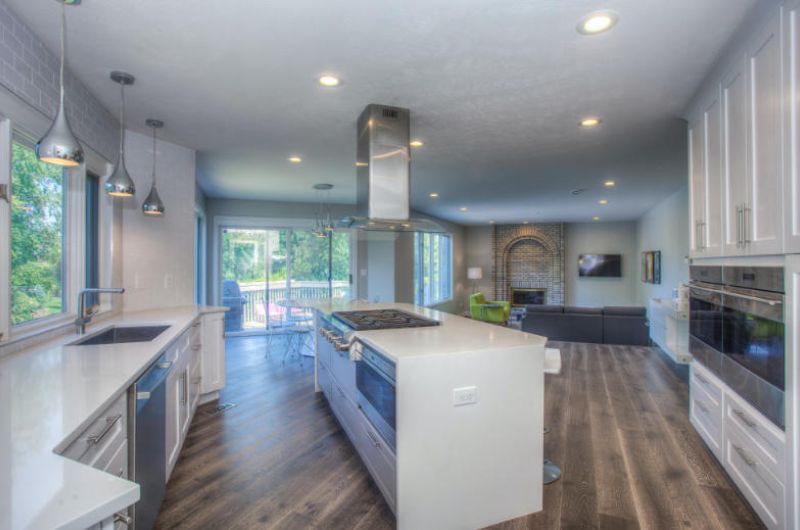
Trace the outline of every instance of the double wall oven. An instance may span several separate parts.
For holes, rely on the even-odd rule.
[[[720,377],[729,387],[782,429],[785,427],[785,341],[783,269],[778,267],[750,267],[692,266],[690,288],[690,350],[696,360]]]

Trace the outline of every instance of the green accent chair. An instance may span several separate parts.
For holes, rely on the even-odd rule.
[[[472,318],[478,320],[493,323],[504,324],[508,321],[510,313],[510,302],[502,301],[487,301],[483,293],[479,292],[471,295],[469,299],[470,313]]]

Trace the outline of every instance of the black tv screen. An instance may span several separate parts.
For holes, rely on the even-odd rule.
[[[580,277],[621,277],[622,273],[621,268],[621,255],[617,254],[583,254],[579,256],[578,267]]]

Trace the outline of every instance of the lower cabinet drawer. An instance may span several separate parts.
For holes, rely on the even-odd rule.
[[[724,452],[724,467],[767,527],[771,529],[783,529],[785,521],[784,486],[771,472],[768,465],[753,448],[749,445],[747,437],[737,428],[726,424],[726,438]]]
[[[690,420],[698,432],[715,455],[721,459],[722,447],[722,432],[723,410],[721,401],[716,401],[705,391],[703,387],[698,385],[692,379],[690,391]]]
[[[326,365],[318,359],[317,368],[317,376],[318,384],[323,393],[330,403],[332,399],[332,393],[331,395],[332,386],[330,374],[328,369]]]
[[[693,388],[697,387],[703,389],[716,403],[721,403],[723,392],[723,384],[709,371],[697,362],[693,362],[691,366],[690,386]]]
[[[355,362],[350,360],[348,352],[341,352],[332,348],[330,365],[332,377],[350,400],[355,403],[356,399],[356,369]]]
[[[737,432],[747,445],[771,472],[785,483],[786,473],[786,451],[785,434],[760,414],[739,398],[729,393],[726,397],[724,419],[726,433],[733,431]]]
[[[127,393],[124,393],[110,406],[63,451],[62,456],[102,469],[113,457],[122,444],[127,440]]]
[[[356,435],[355,445],[370,473],[392,510],[396,510],[396,460],[394,455],[380,436],[360,411],[356,411],[362,419],[359,431]]]

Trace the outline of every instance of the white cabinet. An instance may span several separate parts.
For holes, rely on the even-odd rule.
[[[784,50],[783,62],[785,103],[788,107],[784,113],[785,118],[784,127],[785,148],[784,187],[784,244],[786,253],[800,253],[800,1],[793,0],[785,4],[783,20]]]
[[[690,184],[689,188],[690,196],[690,256],[695,257],[703,257],[703,241],[702,228],[705,218],[706,179],[704,155],[705,151],[705,126],[702,112],[689,119],[688,134],[689,171]]]
[[[166,382],[166,451],[167,479],[178,459],[188,420],[188,371],[189,363],[186,355],[181,355],[171,369]]]
[[[723,210],[724,219],[723,236],[723,254],[728,255],[740,255],[746,253],[743,242],[742,207],[747,203],[749,174],[747,154],[748,136],[746,62],[744,55],[740,55],[722,82],[723,126],[723,181],[724,185]]]
[[[784,117],[788,115],[788,106],[784,101],[780,13],[776,10],[733,57],[719,79],[710,84],[699,97],[688,117],[691,239],[690,254],[694,258],[728,256],[781,254],[784,248],[784,203],[796,202],[798,197],[784,199],[784,176],[789,166],[784,160]],[[800,236],[800,217],[795,225]]]
[[[791,483],[791,466],[786,434],[763,416],[700,364],[692,363],[690,382],[690,421],[766,526],[772,530],[794,528],[791,523],[794,517],[791,507],[790,489],[786,487]]]
[[[723,170],[722,149],[722,108],[719,87],[716,88],[702,102],[695,116],[689,122],[689,138],[690,190],[691,200],[690,209],[692,218],[691,253],[693,257],[719,256],[722,252],[723,231],[722,198],[723,183],[722,174]]]
[[[783,171],[782,150],[782,120],[784,108],[782,95],[781,66],[780,17],[777,11],[756,35],[748,49],[747,57],[750,94],[749,93],[750,137],[749,146],[750,176],[743,216],[745,243],[749,254],[774,254],[782,252],[783,235],[782,198]]]
[[[218,391],[225,386],[225,354],[224,331],[224,313],[211,313],[202,316],[202,374],[201,393],[205,394]]]

